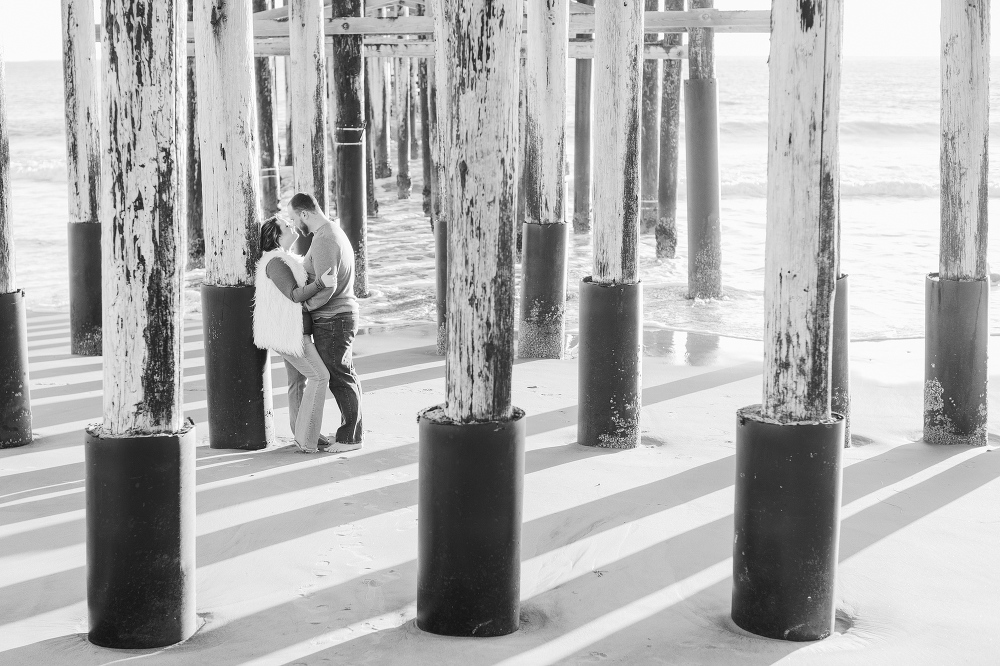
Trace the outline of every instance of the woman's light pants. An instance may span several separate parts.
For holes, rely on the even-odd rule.
[[[281,355],[287,366],[294,368],[305,381],[293,426],[294,435],[298,449],[311,452],[316,451],[322,425],[327,386],[331,376],[309,335],[303,337],[304,355],[300,356]],[[289,374],[289,387],[290,399],[292,391],[299,388],[291,385],[302,380]]]

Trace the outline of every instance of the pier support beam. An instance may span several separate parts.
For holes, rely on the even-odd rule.
[[[580,288],[579,399],[578,442],[583,445],[616,448],[633,448],[640,439],[641,381],[642,287],[639,278],[638,245],[640,214],[640,108],[643,54],[643,0],[596,3],[595,61],[601,63],[594,76],[594,153],[601,156],[595,166],[595,181],[601,184],[595,189],[593,230],[594,274],[583,279]]]
[[[335,35],[333,39],[333,95],[336,101],[335,136],[338,190],[337,195],[337,207],[341,227],[348,237],[354,250],[355,264],[354,292],[357,297],[365,298],[369,296],[367,249],[367,159],[365,151],[365,99],[364,92],[365,72],[362,35]],[[363,0],[332,0],[332,15],[334,19],[364,17]]]
[[[206,256],[205,277],[201,292],[202,301],[210,448],[259,450],[267,447],[274,439],[270,371],[267,352],[254,345],[252,317],[256,262],[259,255],[260,195],[257,107],[261,95],[256,89],[256,72],[244,66],[252,60],[252,11],[247,3],[229,6],[221,0],[197,0],[194,27],[197,50],[199,121],[203,182],[213,184],[204,191]]]
[[[186,134],[187,146],[186,157],[187,161],[186,176],[186,222],[187,226],[186,243],[187,262],[186,269],[204,268],[205,244],[203,226],[203,190],[200,157],[200,143],[198,135],[198,120],[196,66],[196,58],[190,55],[186,60],[186,77],[187,111]],[[188,24],[193,21],[195,0],[181,0],[186,3]]]
[[[573,226],[574,233],[589,233],[591,225],[591,175],[592,73],[593,59],[581,59],[575,60],[574,143],[573,189],[574,193]],[[593,40],[593,34],[576,34],[576,40]],[[583,4],[592,6],[595,0],[578,0]]]
[[[391,87],[389,77],[389,65],[385,58],[367,58],[368,77],[372,114],[372,123],[368,133],[373,138],[375,155],[374,170],[374,177],[379,179],[393,176],[389,158],[389,138],[388,134],[390,118],[390,96]]]
[[[439,55],[430,60],[428,101],[432,152],[432,224],[435,240],[435,267],[437,331],[436,340],[437,354],[444,356],[447,352],[448,324],[447,320],[448,286],[448,221],[445,204],[449,199],[447,176],[444,163],[445,147],[441,143],[447,135],[445,130],[448,110],[447,89],[438,86],[438,81],[447,81],[446,73],[442,72],[443,60]],[[440,28],[436,13],[438,4],[432,3],[427,6],[429,16],[435,19],[435,30]],[[440,55],[440,49],[435,49],[436,53]]]
[[[24,292],[16,288],[15,258],[11,201],[9,141],[9,127],[6,112],[6,87],[3,42],[0,38],[0,349],[4,350],[0,358],[0,449],[22,446],[32,441],[30,401],[29,394],[26,318]]]
[[[796,0],[777,0],[773,2],[770,71],[768,188],[764,308],[764,375],[762,404],[745,407],[737,412],[732,618],[742,629],[771,638],[795,641],[820,640],[834,629],[834,595],[839,543],[844,417],[831,412],[831,344],[838,247],[836,241],[839,222],[839,104],[843,0],[807,4]]]
[[[514,298],[513,228],[517,140],[517,102],[511,91],[517,88],[522,0],[444,0],[438,22],[437,57],[441,59],[439,88],[447,91],[446,122],[448,141],[442,141],[448,182],[449,260],[452,278],[448,299],[449,324],[445,404],[421,411],[418,526],[417,626],[426,632],[460,636],[498,636],[516,631],[519,625],[520,544],[525,428],[524,413],[511,405]]]
[[[258,142],[260,159],[261,203],[261,211],[264,219],[278,213],[281,188],[278,167],[278,141],[275,108],[276,91],[275,84],[275,66],[273,57],[256,57],[254,63],[257,101],[256,105],[258,124]],[[274,0],[253,0],[253,12],[265,11],[274,8]]]
[[[718,151],[718,116],[717,83],[715,77],[714,29],[697,28],[689,30],[689,78],[685,85],[685,125],[688,227],[688,298],[717,298],[722,296],[720,198]],[[691,10],[712,8],[715,0],[690,0]]]
[[[294,191],[312,193],[323,211],[329,213],[331,202],[328,191],[329,171],[326,154],[327,109],[326,90],[326,57],[324,45],[323,0],[287,0],[290,16],[289,20],[290,66],[285,72],[289,75],[291,98],[293,176]],[[312,236],[304,236],[295,243],[295,251],[303,255],[307,252]]]
[[[567,255],[567,227],[565,220],[565,134],[568,22],[569,6],[561,0],[527,2],[526,61],[524,73],[526,79],[523,172],[520,185],[524,188],[525,218],[523,229],[521,297],[517,355],[522,358],[562,358],[564,352]]]
[[[394,79],[393,83],[394,101],[393,108],[394,116],[393,121],[396,128],[397,156],[397,199],[410,199],[412,184],[409,172],[410,146],[409,135],[409,97],[411,88],[409,84],[409,58],[400,57],[394,59]],[[408,8],[402,7],[399,11],[399,16],[408,16]]]
[[[375,142],[373,132],[371,131],[373,114],[371,105],[370,78],[366,70],[364,81],[365,114],[366,130],[364,136],[364,145],[366,164],[365,170],[366,174],[367,217],[377,217],[379,206],[376,196],[374,176],[375,152]]]
[[[162,0],[151,5],[128,0],[103,0],[103,138],[106,142],[102,170],[102,215],[108,222],[102,239],[104,320],[103,423],[88,428],[85,436],[88,639],[97,645],[121,649],[141,649],[165,646],[188,639],[196,630],[195,591],[195,434],[193,424],[184,422],[182,409],[183,279],[185,222],[184,207],[185,4],[183,0]]]
[[[422,208],[424,215],[430,217],[432,213],[432,177],[433,167],[432,150],[430,141],[429,81],[429,72],[430,66],[427,58],[420,58],[418,66],[418,83],[421,139],[420,145],[422,158],[423,196],[423,204]]]
[[[658,216],[658,181],[660,134],[661,66],[659,59],[644,59],[643,64],[643,80],[642,87],[640,167],[641,177],[641,210],[640,233],[649,233],[654,230]],[[646,11],[661,11],[662,0],[645,0]],[[649,33],[644,36],[644,43],[656,43],[663,37],[655,33]]]
[[[100,248],[101,234],[99,207],[101,192],[99,117],[99,84],[93,28],[94,0],[62,0],[63,61],[67,156],[68,201],[69,205],[68,238],[70,302],[70,350],[73,355],[100,356],[102,351],[101,321],[102,317]]]
[[[658,181],[658,212],[655,230],[656,254],[657,258],[672,258],[676,257],[677,235],[676,215],[678,186],[680,98],[682,71],[682,60],[663,60],[662,65],[662,85],[660,107],[660,131]],[[665,33],[664,46],[682,46],[682,33]],[[684,11],[684,0],[665,0],[664,9],[668,11]]]
[[[972,0],[962,3],[941,3],[941,219],[939,271],[928,276],[926,286],[926,335],[924,399],[924,441],[936,444],[965,444],[979,446],[987,445],[987,366],[989,275],[987,259],[988,223],[987,215],[988,189],[990,5],[984,0]]]

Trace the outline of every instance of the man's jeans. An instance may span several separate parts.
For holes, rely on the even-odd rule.
[[[357,332],[357,320],[353,314],[340,314],[328,319],[313,319],[313,336],[315,345],[330,374],[329,386],[341,412],[341,426],[336,433],[335,441],[339,443],[361,443],[363,439],[363,432],[361,411],[362,393],[360,382],[353,365],[352,354],[352,344]]]

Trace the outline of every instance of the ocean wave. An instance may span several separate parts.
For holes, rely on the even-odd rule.
[[[840,195],[845,198],[862,198],[869,197],[918,199],[939,197],[940,188],[938,184],[925,182],[888,180],[865,181],[861,182],[842,180]],[[767,194],[766,179],[755,179],[722,183],[721,189],[723,197],[750,198],[765,198]],[[994,182],[989,185],[989,198],[1000,198],[1000,182]],[[683,183],[679,186],[683,193]]]
[[[30,160],[25,162],[15,161],[11,163],[10,175],[13,180],[23,180],[53,182],[65,182],[67,178],[67,167],[64,160]]]
[[[935,139],[940,133],[940,125],[938,121],[924,122],[888,122],[865,120],[858,121],[842,121],[839,127],[841,136],[851,138],[895,138],[911,136],[918,136]],[[768,123],[766,119],[757,120],[720,122],[720,132],[723,136],[766,138]],[[1000,136],[1000,123],[990,123],[990,134]]]

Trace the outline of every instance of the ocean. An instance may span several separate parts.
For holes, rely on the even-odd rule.
[[[939,209],[939,62],[934,59],[845,59],[841,103],[841,195],[843,270],[851,276],[851,338],[869,340],[923,336],[924,275],[937,269]],[[658,262],[651,236],[643,236],[640,252],[647,327],[760,339],[763,325],[763,295],[768,77],[765,59],[718,58],[724,299],[694,302],[684,298],[686,269],[685,205],[682,174],[678,215],[680,233],[678,258]],[[64,310],[69,306],[66,240],[66,175],[61,66],[57,61],[7,64],[7,97],[10,132],[12,191],[18,285],[27,292],[31,310]],[[362,318],[369,324],[394,325],[433,320],[433,242],[429,225],[420,213],[419,178],[415,178],[413,200],[396,201],[393,177],[377,184],[382,216],[370,222],[370,281],[376,296],[362,305]],[[568,329],[576,327],[576,284],[590,272],[589,236],[575,236],[571,242]],[[997,141],[990,142],[990,216],[995,218],[1000,194]],[[1000,87],[991,86],[991,135],[1000,132]],[[995,307],[990,316],[991,333],[1000,332],[1000,314]],[[566,147],[572,148],[572,97]],[[991,248],[995,248],[1000,225],[991,225]],[[411,162],[411,173],[419,177],[419,161]],[[572,96],[574,68],[570,68],[568,87]],[[197,294],[191,294],[188,304],[197,310]],[[572,214],[572,192],[567,193],[567,209]]]

